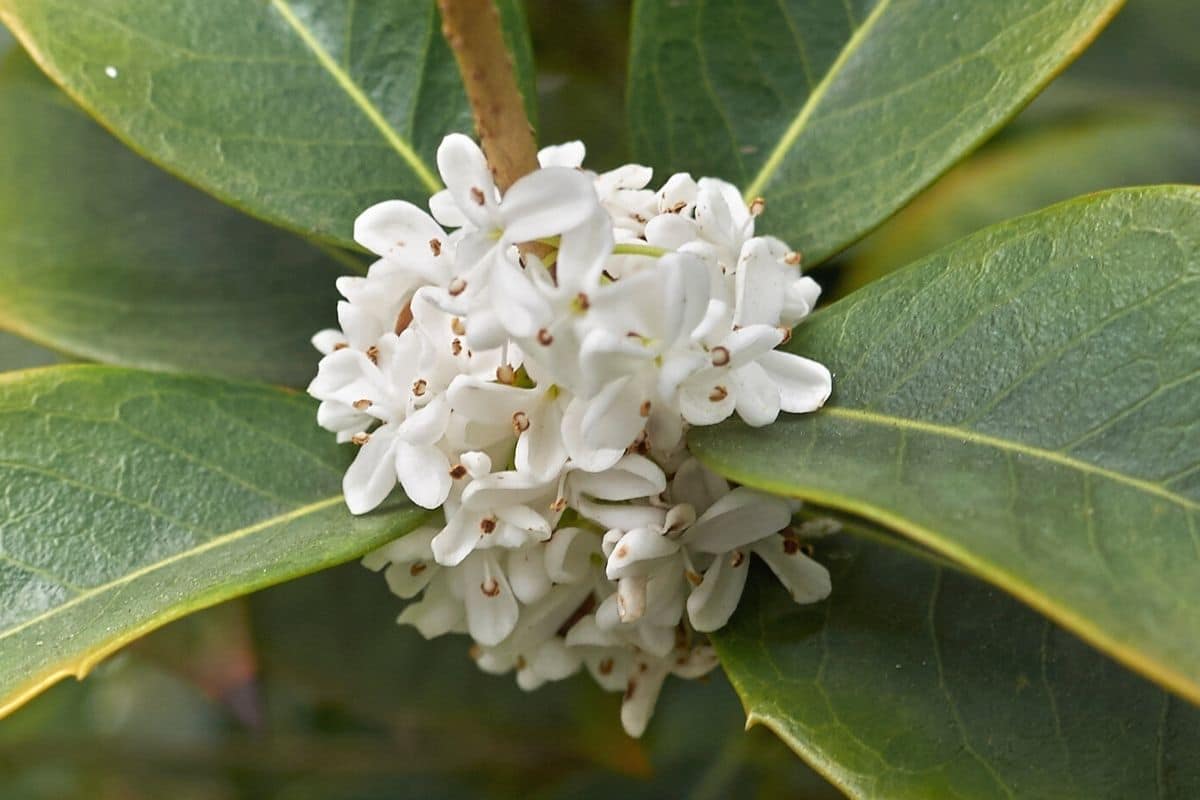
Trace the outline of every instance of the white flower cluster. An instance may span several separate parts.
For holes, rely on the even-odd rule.
[[[832,390],[830,373],[818,363],[775,349],[815,304],[820,287],[798,271],[799,256],[778,239],[753,236],[758,200],[749,207],[730,183],[676,173],[658,191],[647,189],[652,170],[632,164],[598,176],[581,168],[585,148],[577,141],[540,152],[541,168],[500,193],[479,147],[464,135],[449,135],[438,150],[438,166],[447,189],[430,198],[431,215],[409,202],[388,201],[369,208],[356,222],[355,239],[380,257],[365,276],[338,279],[340,328],[313,337],[324,357],[308,391],[320,400],[319,423],[360,448],[343,481],[348,508],[357,515],[375,509],[399,483],[414,504],[444,510],[436,525],[415,530],[365,559],[402,598],[417,598],[399,617],[429,638],[451,632],[469,632],[478,665],[490,672],[514,671],[526,690],[586,668],[604,688],[625,692],[621,720],[631,736],[644,731],[665,676],[699,677],[717,664],[704,634],[726,624],[741,597],[752,553],[764,560],[800,603],[820,600],[831,590],[827,571],[805,555],[789,525],[793,507],[783,500],[729,485],[688,456],[684,436],[687,425],[711,425],[736,413],[751,426],[767,425],[782,411],[805,412],[819,408]]]

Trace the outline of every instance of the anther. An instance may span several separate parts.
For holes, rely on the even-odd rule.
[[[429,246],[434,256],[437,257],[441,255],[442,251],[442,244],[440,240],[436,238],[429,239]]]
[[[412,564],[409,569],[410,575],[414,577],[418,576],[426,570],[428,565],[421,561],[417,561]]]
[[[684,573],[687,579],[693,586],[700,586],[703,581],[703,577],[699,574],[692,570],[688,570]]]
[[[467,287],[467,282],[460,277],[455,277],[450,283],[448,287],[448,291],[451,296],[459,296]]]
[[[466,328],[461,318],[457,317],[453,317],[450,323],[450,327],[453,333],[458,336],[462,336],[466,334]]]
[[[749,211],[752,216],[756,217],[760,215],[764,212],[766,205],[766,199],[760,196],[755,198],[749,205]]]
[[[800,549],[800,544],[796,539],[788,537],[784,539],[783,548],[785,554],[792,555],[796,554]]]
[[[338,342],[333,346],[332,351],[339,351],[348,348],[349,344],[345,342]]]
[[[739,550],[732,551],[730,558],[730,566],[734,568],[740,567],[745,561],[745,554]]]
[[[365,398],[357,400],[353,403],[353,408],[360,411],[363,411],[369,408],[373,404],[370,400]]]
[[[417,379],[412,386],[412,392],[415,396],[420,397],[426,393],[427,385],[427,381],[424,379]]]
[[[649,417],[651,410],[652,406],[651,401],[647,400],[643,401],[639,409],[640,416],[644,418]]]
[[[517,411],[512,416],[512,425],[515,435],[519,435],[529,429],[530,422],[526,413],[522,411]]]
[[[351,442],[356,445],[361,446],[370,441],[370,434],[361,432],[354,434],[351,438]]]
[[[784,262],[792,266],[798,266],[802,263],[803,255],[800,251],[789,251],[784,257]]]
[[[456,338],[451,342],[451,349],[452,355],[457,356],[461,354],[463,347],[460,339]]]
[[[366,351],[366,355],[373,363],[378,364],[380,352],[378,347],[372,344]]]
[[[503,364],[496,369],[496,378],[499,383],[507,385],[512,385],[515,383],[516,375],[515,371],[511,365]]]
[[[727,388],[721,385],[716,385],[709,396],[710,401],[715,402],[720,402],[724,400],[728,397],[728,392]]]
[[[725,346],[717,346],[711,350],[711,354],[712,364],[717,367],[725,366],[730,362],[730,352]]]
[[[490,578],[481,584],[480,588],[483,595],[490,598],[496,598],[500,593],[500,587],[498,581],[494,578]]]
[[[483,206],[485,203],[485,197],[483,191],[477,187],[471,187],[470,191],[470,195],[473,201],[478,205]]]
[[[468,471],[464,465],[460,464],[457,464],[449,470],[449,475],[456,480],[460,479],[466,476]]]
[[[552,334],[547,329],[543,328],[537,332],[537,341],[544,346],[550,346],[554,341]]]
[[[489,534],[493,533],[496,527],[496,520],[492,517],[485,517],[480,520],[479,527],[483,534]]]
[[[779,330],[783,338],[782,339],[781,344],[786,344],[791,340],[792,336],[792,329],[787,326],[779,326],[778,330]]]

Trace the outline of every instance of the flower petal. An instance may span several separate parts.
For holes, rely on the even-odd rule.
[[[481,551],[473,554],[463,562],[464,596],[468,630],[474,641],[486,646],[497,645],[511,634],[516,626],[519,615],[519,606],[507,578],[499,565],[495,551]]]
[[[396,442],[394,472],[408,497],[412,502],[424,508],[433,509],[442,505],[450,491],[452,480],[449,474],[450,466],[446,456],[438,449],[430,445],[415,445],[401,440]]]
[[[343,477],[343,489],[347,505],[352,514],[364,514],[379,506],[391,492],[397,482],[397,475],[394,454],[394,450],[397,440],[393,432],[386,425],[376,431],[360,449],[355,459]]]
[[[527,605],[534,603],[546,596],[551,587],[551,579],[546,570],[544,557],[540,547],[530,546],[509,551],[507,561],[507,574],[514,594],[519,601]]]
[[[785,528],[790,522],[791,514],[787,501],[743,487],[738,487],[715,502],[681,538],[686,545],[699,551],[720,554],[748,545]]]
[[[584,223],[590,216],[603,214],[590,177],[579,170],[563,167],[547,167],[526,175],[514,183],[505,194],[500,209],[500,217],[503,223],[505,240],[514,243],[531,241],[564,233]]]
[[[793,354],[780,351],[773,351],[760,357],[758,361],[779,388],[782,410],[793,413],[806,413],[820,408],[829,397],[832,389],[832,377],[828,369],[820,363]]]
[[[437,163],[441,176],[461,214],[477,228],[486,229],[493,227],[492,221],[497,215],[496,188],[484,154],[474,141],[462,134],[450,134],[444,138],[437,152]]]
[[[677,554],[680,550],[678,541],[664,535],[658,531],[645,528],[628,531],[621,537],[606,564],[606,575],[611,580],[618,580],[630,575],[643,574],[654,565],[646,563]]]
[[[829,596],[832,586],[828,570],[822,565],[804,554],[794,543],[781,536],[773,536],[755,543],[752,548],[755,553],[763,559],[788,590],[794,600],[800,604],[817,602]]]
[[[741,597],[749,569],[750,558],[748,553],[736,550],[731,553],[718,556],[706,572],[700,585],[693,590],[687,600],[688,617],[695,629],[702,632],[711,632],[722,628],[733,614]]]
[[[732,376],[734,381],[737,413],[750,427],[762,427],[773,423],[779,415],[781,403],[779,387],[771,379],[765,369],[755,363],[750,363],[735,371]]]

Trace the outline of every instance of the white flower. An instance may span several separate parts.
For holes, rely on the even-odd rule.
[[[791,529],[792,502],[729,484],[688,456],[687,426],[715,424],[736,413],[749,425],[769,425],[782,412],[813,412],[830,396],[831,375],[823,365],[778,348],[814,306],[821,290],[799,270],[800,256],[778,239],[754,235],[758,200],[748,207],[732,184],[678,173],[655,190],[650,169],[633,163],[602,174],[583,171],[584,146],[576,141],[539,152],[540,168],[500,193],[481,150],[466,136],[450,135],[438,150],[438,167],[448,188],[429,199],[430,214],[406,201],[387,201],[368,208],[355,223],[355,239],[379,257],[365,276],[337,279],[339,328],[319,332],[312,341],[323,357],[308,392],[319,400],[318,423],[359,449],[342,482],[347,505],[357,515],[379,507],[398,485],[411,502],[437,511],[435,520],[363,558],[407,604],[397,619],[429,638],[457,632],[471,637],[473,658],[485,672],[512,672],[527,691],[586,669],[604,689],[622,692],[621,724],[634,737],[644,732],[666,676],[699,677],[717,665],[705,634],[726,625],[741,598],[752,556],[763,560],[798,602],[816,602],[830,593],[829,573],[801,548],[800,536],[827,532],[811,523]]]

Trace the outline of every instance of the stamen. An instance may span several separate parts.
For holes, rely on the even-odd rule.
[[[373,363],[378,364],[380,352],[378,347],[372,344],[366,351],[367,356]]]
[[[746,556],[741,550],[734,550],[731,554],[729,563],[731,567],[736,568],[741,566],[745,562]]]
[[[418,576],[428,569],[428,565],[421,561],[417,561],[412,564],[409,569],[410,575],[414,577]]]
[[[449,475],[456,480],[460,479],[466,476],[468,472],[467,468],[461,464],[457,464],[449,470]]]
[[[455,277],[450,283],[448,287],[448,291],[451,296],[459,296],[467,287],[467,282],[460,277]]]
[[[466,328],[461,318],[457,317],[453,317],[450,322],[450,326],[453,333],[458,336],[464,336],[466,333]]]
[[[350,441],[354,444],[360,446],[364,445],[371,440],[370,434],[361,432],[353,435]]]
[[[727,388],[721,385],[716,385],[709,396],[710,401],[715,402],[720,402],[724,400],[728,397],[728,392]]]
[[[652,406],[651,401],[647,400],[643,401],[639,409],[640,416],[644,418],[649,417],[651,412]]]
[[[427,385],[427,381],[424,379],[417,379],[412,386],[412,392],[415,396],[420,397],[426,393]]]
[[[719,367],[727,365],[730,360],[730,352],[725,346],[719,346],[712,349],[711,353],[712,363],[714,366]]]
[[[479,527],[483,534],[490,534],[494,532],[496,527],[496,519],[493,517],[485,517],[480,520]]]
[[[792,266],[797,266],[801,265],[803,258],[803,254],[799,251],[789,251],[784,257],[784,262]]]
[[[460,339],[456,338],[451,342],[451,349],[452,355],[457,356],[461,354],[463,347]]]
[[[436,238],[429,239],[429,245],[432,252],[435,257],[441,256],[442,251],[442,244],[440,240]]]
[[[372,404],[371,400],[364,398],[356,401],[352,404],[354,409],[361,411],[368,409]]]
[[[550,332],[547,329],[543,328],[537,332],[537,341],[544,346],[549,346],[553,343],[554,338]]]
[[[485,197],[483,191],[477,187],[472,187],[470,190],[470,195],[472,199],[477,205],[481,206],[485,205]]]
[[[752,217],[760,216],[765,210],[766,202],[765,198],[760,196],[753,199],[749,206],[749,211]]]
[[[507,385],[511,385],[515,384],[516,374],[514,369],[511,365],[503,364],[496,369],[496,378],[499,383]]]
[[[499,596],[501,590],[498,581],[494,578],[490,578],[480,584],[480,588],[483,595],[489,598],[494,598]]]
[[[519,435],[529,429],[530,422],[526,413],[522,411],[517,411],[512,416],[512,425],[515,435]]]

